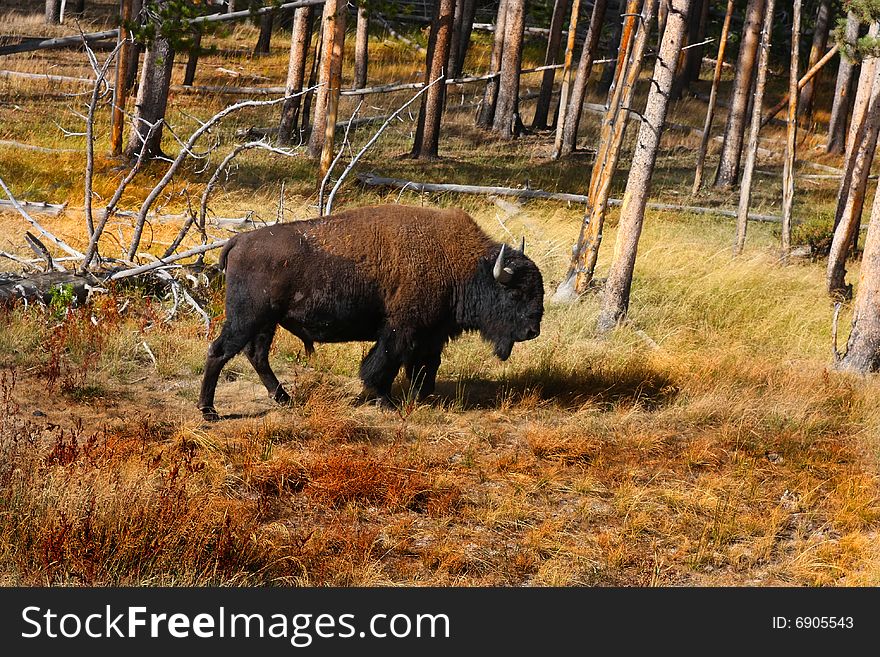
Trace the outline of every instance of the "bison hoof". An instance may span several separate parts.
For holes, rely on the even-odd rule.
[[[203,416],[203,420],[210,422],[216,422],[220,420],[220,416],[218,412],[212,407],[211,407],[201,409]]]
[[[292,400],[288,393],[282,390],[276,393],[273,397],[274,401],[278,404],[284,406],[291,406]]]
[[[377,393],[375,390],[369,389],[365,389],[357,398],[356,400],[358,404],[372,404],[379,408],[386,410],[395,410],[396,406],[390,396],[386,394]]]

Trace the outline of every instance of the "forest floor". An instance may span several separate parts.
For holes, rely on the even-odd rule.
[[[824,290],[824,261],[820,256],[779,264],[777,225],[752,222],[744,255],[732,259],[733,219],[720,216],[648,211],[637,263],[628,325],[601,339],[595,332],[596,295],[569,305],[547,304],[540,339],[517,345],[509,362],[499,363],[477,336],[463,336],[445,350],[435,400],[415,403],[403,386],[396,412],[357,404],[357,366],[369,344],[321,345],[309,360],[297,338],[279,334],[272,351],[272,365],[295,399],[290,407],[275,406],[242,356],[228,364],[216,393],[221,422],[205,424],[195,406],[207,345],[222,323],[222,284],[195,290],[212,319],[208,331],[196,314],[147,288],[117,285],[83,308],[21,306],[0,312],[0,583],[124,585],[318,585],[875,586],[880,584],[880,384],[832,371],[832,305]],[[426,182],[457,182],[585,193],[599,117],[585,113],[578,154],[566,161],[551,161],[552,133],[540,130],[506,143],[473,127],[473,104],[483,85],[450,88],[438,161],[409,160],[416,110],[392,124],[355,170]],[[86,242],[82,206],[84,143],[80,118],[88,87],[0,77],[0,175],[19,199],[67,204],[59,216],[34,215],[49,229],[81,249]],[[548,300],[563,275],[584,213],[577,204],[367,188],[350,178],[339,191],[337,209],[385,201],[464,208],[494,237],[514,244],[525,234],[528,252],[543,271]],[[317,199],[314,161],[253,150],[242,154],[210,203],[214,216],[252,216],[257,223],[313,217]],[[796,242],[819,241],[829,231],[838,181],[824,169],[841,165],[823,150],[829,98],[820,92],[811,130],[802,130],[795,206]],[[289,32],[276,31],[270,56],[252,58],[257,28],[244,23],[205,39],[219,48],[201,60],[194,84],[281,85],[286,74]],[[698,132],[666,132],[651,199],[690,205],[736,208],[737,192],[707,191],[690,198]],[[196,164],[181,172],[160,200],[163,213],[183,212],[189,196],[197,200],[217,162],[240,140],[236,131],[276,125],[276,107],[238,112],[212,132],[219,145],[206,172]],[[377,29],[371,42],[370,83],[420,81],[424,57]],[[784,128],[771,124],[762,135],[753,211],[779,214]],[[89,78],[92,73],[83,51],[58,50],[5,56],[2,69]],[[238,97],[172,92],[169,123],[182,136]],[[125,170],[108,153],[106,105],[97,116],[95,191],[107,199]],[[21,216],[0,208],[0,249],[29,258]],[[134,210],[167,166],[156,161],[135,179],[121,206]],[[55,34],[38,19],[0,13],[0,34]],[[669,121],[700,129],[706,104],[690,96],[673,106]],[[412,96],[409,91],[366,98],[360,116],[387,115]],[[141,251],[160,254],[180,226],[172,221],[152,223]],[[101,250],[114,255],[130,234],[130,219],[120,217],[108,231]],[[491,43],[477,32],[465,71],[483,73]],[[617,212],[611,208],[597,271],[604,276],[615,236]],[[84,31],[104,29],[110,4],[96,4],[83,19]],[[375,133],[376,124],[352,130],[344,164]],[[536,39],[527,46],[524,66],[540,65],[544,46]],[[768,107],[784,92],[784,75],[768,85]],[[627,153],[612,191],[619,198],[626,183]],[[541,74],[523,76],[523,93],[536,91]],[[851,315],[845,304],[839,321],[842,347]],[[347,120],[357,103],[346,98],[339,119]],[[174,84],[183,79],[183,58],[175,61]],[[178,152],[173,136],[165,134],[166,152]],[[34,152],[9,141],[57,150]],[[707,92],[707,69],[694,89]],[[534,100],[521,105],[528,125]]]

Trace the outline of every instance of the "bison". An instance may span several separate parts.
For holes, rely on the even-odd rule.
[[[391,387],[401,365],[422,399],[433,392],[444,344],[466,331],[478,331],[502,361],[510,356],[514,343],[538,337],[543,313],[543,281],[538,267],[522,251],[491,240],[465,211],[379,204],[346,211],[331,216],[264,227],[232,237],[222,251],[218,265],[226,270],[225,320],[220,335],[209,347],[198,405],[206,420],[220,419],[214,406],[215,389],[222,367],[242,349],[272,397],[281,404],[291,401],[270,367],[268,355],[278,324],[302,340],[308,354],[316,342],[376,341],[359,366],[365,397],[389,406]]]

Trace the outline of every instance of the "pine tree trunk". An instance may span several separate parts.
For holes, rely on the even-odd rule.
[[[571,0],[555,0],[543,65],[552,65],[557,64],[559,60],[562,30],[565,18],[568,12]],[[533,129],[546,129],[552,95],[555,76],[555,69],[548,69],[543,72],[539,94],[532,123]]]
[[[129,94],[133,88],[137,80],[140,56],[143,50],[143,45],[136,41],[129,46],[125,61],[125,77],[124,81],[126,94]],[[131,0],[131,12],[132,20],[139,22],[142,5],[142,0]]]
[[[697,158],[697,162],[692,190],[692,196],[696,196],[699,192],[701,187],[705,162],[717,100],[717,93],[723,67],[729,31],[734,5],[734,0],[728,0],[727,7],[720,37],[713,78],[704,126]]]
[[[612,30],[603,59],[612,60],[604,64],[601,76],[596,88],[597,93],[608,95],[613,81],[616,76],[617,66],[617,57],[621,44],[623,20],[616,20],[612,22]],[[624,0],[618,0],[617,7],[619,13]]]
[[[828,38],[830,19],[830,0],[822,0],[817,11],[812,43],[807,69],[808,70],[816,64],[825,52]],[[807,117],[812,116],[815,85],[815,80],[811,80],[803,88],[800,93],[799,106],[799,115]]]
[[[746,22],[736,67],[727,120],[715,182],[716,187],[730,189],[736,185],[739,175],[740,162],[745,131],[747,111],[760,38],[761,25],[764,14],[764,0],[749,0],[746,16]]]
[[[318,35],[315,43],[314,52],[310,69],[308,82],[306,86],[312,90],[317,84],[322,56],[324,25],[323,17],[318,23]],[[303,95],[302,107],[301,126],[301,132],[309,131],[311,106],[315,96],[315,91],[310,91]]]
[[[851,330],[844,356],[835,365],[835,369],[860,373],[876,372],[880,363],[877,356],[880,351],[880,189],[875,193],[870,222],[868,226],[854,306]]]
[[[450,39],[450,46],[449,55],[445,70],[448,79],[453,79],[456,77],[455,70],[459,48],[463,19],[463,12],[464,8],[463,4],[463,0],[456,0]]]
[[[426,73],[425,84],[429,84],[438,78],[443,78],[423,95],[416,134],[411,154],[412,158],[425,159],[433,159],[438,158],[440,130],[446,88],[445,81],[451,43],[452,24],[454,20],[455,0],[440,0],[432,29],[431,40],[426,58]]]
[[[871,65],[871,60],[877,59],[872,57],[864,59],[859,85],[870,88],[868,108],[857,126],[853,149],[849,155],[840,195],[838,199],[837,220],[831,247],[829,253],[826,274],[827,291],[833,297],[849,297],[850,290],[845,281],[846,271],[845,262],[857,231],[871,166],[880,130],[880,66]],[[871,74],[869,79],[865,74],[866,70]]]
[[[46,24],[53,25],[60,24],[60,0],[45,0],[44,13],[44,20]]]
[[[703,46],[695,46],[682,51],[677,66],[671,93],[671,100],[680,100],[691,81],[699,78],[703,53]],[[704,6],[708,9],[708,0],[694,0],[694,6],[688,15],[687,38],[687,45],[692,46],[702,41],[705,26],[704,13]]]
[[[461,31],[454,66],[450,70],[450,75],[454,78],[460,77],[464,69],[464,64],[469,47],[474,23],[476,7],[476,0],[462,0],[463,4],[463,11]]]
[[[260,15],[260,32],[253,53],[255,57],[270,55],[270,49],[271,39],[274,22],[274,11]]]
[[[318,86],[315,96],[314,116],[310,136],[308,149],[309,155],[313,158],[318,158],[322,152],[327,116],[328,101],[330,97],[330,86],[333,62],[337,45],[338,25],[340,21],[344,21],[345,0],[327,0],[324,5],[322,19],[321,56],[319,65]]]
[[[860,66],[859,81],[856,89],[850,123],[846,140],[846,160],[850,159],[854,143],[863,124],[863,119],[869,103],[871,88],[869,83],[864,85],[863,81],[873,79],[874,69],[877,65],[877,57],[864,57]],[[875,22],[870,25],[867,37],[875,40],[880,34],[880,24]]]
[[[794,196],[794,170],[796,151],[799,96],[798,92],[799,66],[799,50],[801,15],[801,0],[793,0],[789,88],[789,107],[787,125],[787,137],[783,173],[783,186],[781,240],[782,256],[783,262],[787,261],[790,249],[792,212]]]
[[[285,95],[290,96],[302,91],[304,82],[306,61],[311,38],[311,29],[313,6],[296,8],[294,15],[294,21],[292,29],[288,72],[285,89]],[[290,144],[298,119],[301,106],[302,96],[286,99],[282,107],[278,135],[278,142],[283,145]]]
[[[622,203],[617,235],[612,262],[604,289],[601,309],[597,321],[597,328],[600,333],[613,329],[627,314],[638,245],[658,150],[670,100],[674,74],[681,51],[687,26],[687,16],[692,0],[672,0],[660,46],[644,114],[644,119],[640,126],[636,147]]]
[[[598,45],[607,5],[607,0],[595,0],[587,33],[580,57],[567,108],[564,117],[560,157],[569,156],[576,148],[579,125],[593,63]]]
[[[499,2],[495,24],[493,46],[490,57],[489,74],[499,73],[500,71],[505,38],[508,0],[500,0]],[[487,81],[484,92],[484,96],[477,117],[476,125],[487,129],[492,125],[496,108],[499,83],[499,78],[495,77]]]
[[[569,105],[569,96],[572,84],[572,73],[571,69],[575,44],[575,39],[580,9],[580,0],[574,0],[571,7],[567,41],[566,46],[557,115],[555,128],[556,128],[553,150],[550,157],[555,160],[561,157],[564,132]]]
[[[194,29],[192,50],[189,51],[183,82],[181,83],[185,86],[191,86],[193,83],[201,48],[202,32],[201,28],[197,26]]]
[[[137,96],[135,118],[125,153],[127,159],[136,159],[149,130],[149,126],[165,118],[170,83],[173,67],[174,53],[169,40],[158,34],[154,41],[147,49]],[[152,134],[146,144],[145,157],[153,158],[164,155],[161,150],[162,126],[159,126]]]
[[[497,104],[492,126],[492,130],[504,139],[511,139],[518,136],[521,123],[519,112],[519,99],[520,75],[525,19],[525,0],[507,0],[508,5],[507,26],[501,65]]]
[[[762,104],[766,80],[772,31],[773,15],[775,0],[767,0],[764,15],[763,26],[761,33],[755,83],[755,91],[752,101],[753,105],[752,109],[751,122],[741,185],[736,226],[736,233],[733,252],[735,257],[743,252],[746,236],[749,210],[751,199],[753,170],[756,162],[762,114]]]
[[[850,113],[853,97],[852,86],[855,64],[841,53],[839,66],[828,131],[828,141],[826,149],[828,153],[843,154],[845,151],[848,117]],[[859,20],[855,13],[850,12],[847,17],[845,32],[845,40],[849,43],[854,43],[858,37],[859,31]]]
[[[613,86],[608,108],[604,117],[597,155],[592,170],[588,192],[587,210],[567,273],[554,294],[554,301],[572,301],[587,290],[592,279],[602,238],[602,233],[611,185],[620,155],[621,147],[627,126],[636,83],[641,72],[646,50],[656,13],[657,0],[644,0],[637,32],[631,48],[626,48],[626,58],[619,64],[622,75],[617,75],[620,81]]]
[[[344,51],[344,44],[347,13],[347,1],[339,0],[336,12],[328,25],[328,29],[332,29],[333,33],[328,52],[330,61],[326,105],[324,112],[323,138],[320,145],[321,149],[318,176],[319,184],[323,181],[333,160],[335,131],[342,85],[342,74]],[[312,143],[310,139],[310,148]]]
[[[627,64],[631,50],[634,31],[637,27],[637,20],[636,15],[639,10],[639,4],[638,0],[628,0],[624,14],[618,51],[616,53],[617,60],[615,65],[614,74],[608,92],[609,99],[614,93],[615,89],[626,74]]]
[[[369,15],[367,7],[359,6],[357,13],[354,71],[354,89],[361,89],[366,87],[367,82],[368,60]]]

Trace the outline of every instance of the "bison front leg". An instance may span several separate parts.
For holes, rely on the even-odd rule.
[[[269,365],[269,352],[277,327],[273,322],[254,336],[244,349],[245,354],[259,376],[263,384],[274,401],[280,404],[289,404],[291,399]]]
[[[407,377],[415,390],[417,390],[419,399],[425,399],[434,392],[436,384],[436,376],[441,360],[442,344],[429,349],[424,347],[418,347],[410,352],[404,361],[404,366]]]
[[[364,398],[369,399],[376,398],[383,405],[387,407],[394,406],[390,395],[393,382],[402,364],[404,355],[408,350],[407,338],[402,332],[392,329],[386,329],[362,361],[360,368],[360,377],[365,385]]]

